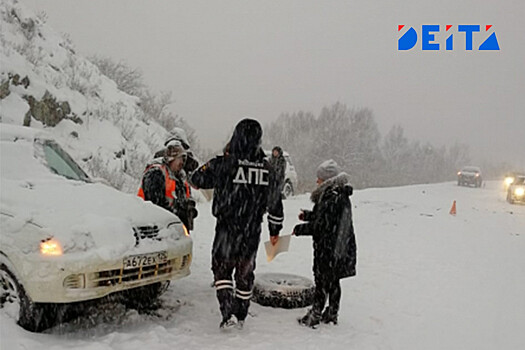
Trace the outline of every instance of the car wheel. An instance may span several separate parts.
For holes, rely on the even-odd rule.
[[[169,287],[169,281],[165,281],[146,286],[131,289],[123,292],[123,304],[128,308],[139,310],[146,310],[156,308],[158,299]]]
[[[283,308],[300,308],[308,306],[312,304],[314,295],[315,287],[313,282],[308,278],[292,274],[274,273],[264,273],[262,274],[257,274],[254,285],[252,300],[257,303],[263,306],[267,306]]]
[[[286,182],[283,189],[283,195],[285,199],[290,197],[294,195],[294,192],[292,184],[290,182]]]
[[[39,332],[51,327],[54,323],[54,315],[53,308],[48,308],[41,304],[37,304],[32,302],[27,295],[23,287],[18,281],[14,275],[5,264],[0,264],[0,308],[7,309],[7,313],[12,316],[19,325],[28,331]]]
[[[511,191],[508,191],[507,195],[507,199],[506,197],[508,203],[513,204],[514,204],[514,201],[510,192]]]
[[[457,185],[460,186],[461,186],[461,183],[458,179]]]

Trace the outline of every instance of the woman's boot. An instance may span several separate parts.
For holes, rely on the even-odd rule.
[[[338,311],[330,307],[326,307],[321,317],[321,321],[326,324],[332,323],[335,325],[337,325],[338,321]]]
[[[312,309],[310,309],[306,314],[306,315],[301,318],[298,319],[298,322],[302,325],[313,328],[318,328],[316,327],[320,324],[321,314],[316,312]]]

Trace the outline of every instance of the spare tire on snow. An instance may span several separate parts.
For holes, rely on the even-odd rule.
[[[256,275],[253,292],[252,300],[257,303],[263,306],[267,306],[283,308],[300,308],[312,305],[315,288],[314,283],[308,278],[292,274],[276,273],[262,273]]]

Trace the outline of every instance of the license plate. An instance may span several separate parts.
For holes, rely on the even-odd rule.
[[[154,265],[166,262],[168,257],[166,251],[157,252],[148,254],[142,254],[125,257],[123,261],[124,269],[138,268],[142,266]]]

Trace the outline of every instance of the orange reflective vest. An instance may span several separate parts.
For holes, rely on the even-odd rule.
[[[156,163],[158,164],[152,164],[147,167],[144,172],[145,173],[153,167],[157,167],[164,171],[165,179],[165,197],[168,202],[170,207],[172,207],[175,199],[176,181],[169,176],[169,172],[167,166],[164,164]],[[191,194],[189,186],[186,180],[184,184],[186,188],[185,194],[188,199]],[[142,186],[142,180],[141,185],[138,191],[137,195],[145,200],[144,192]]]

